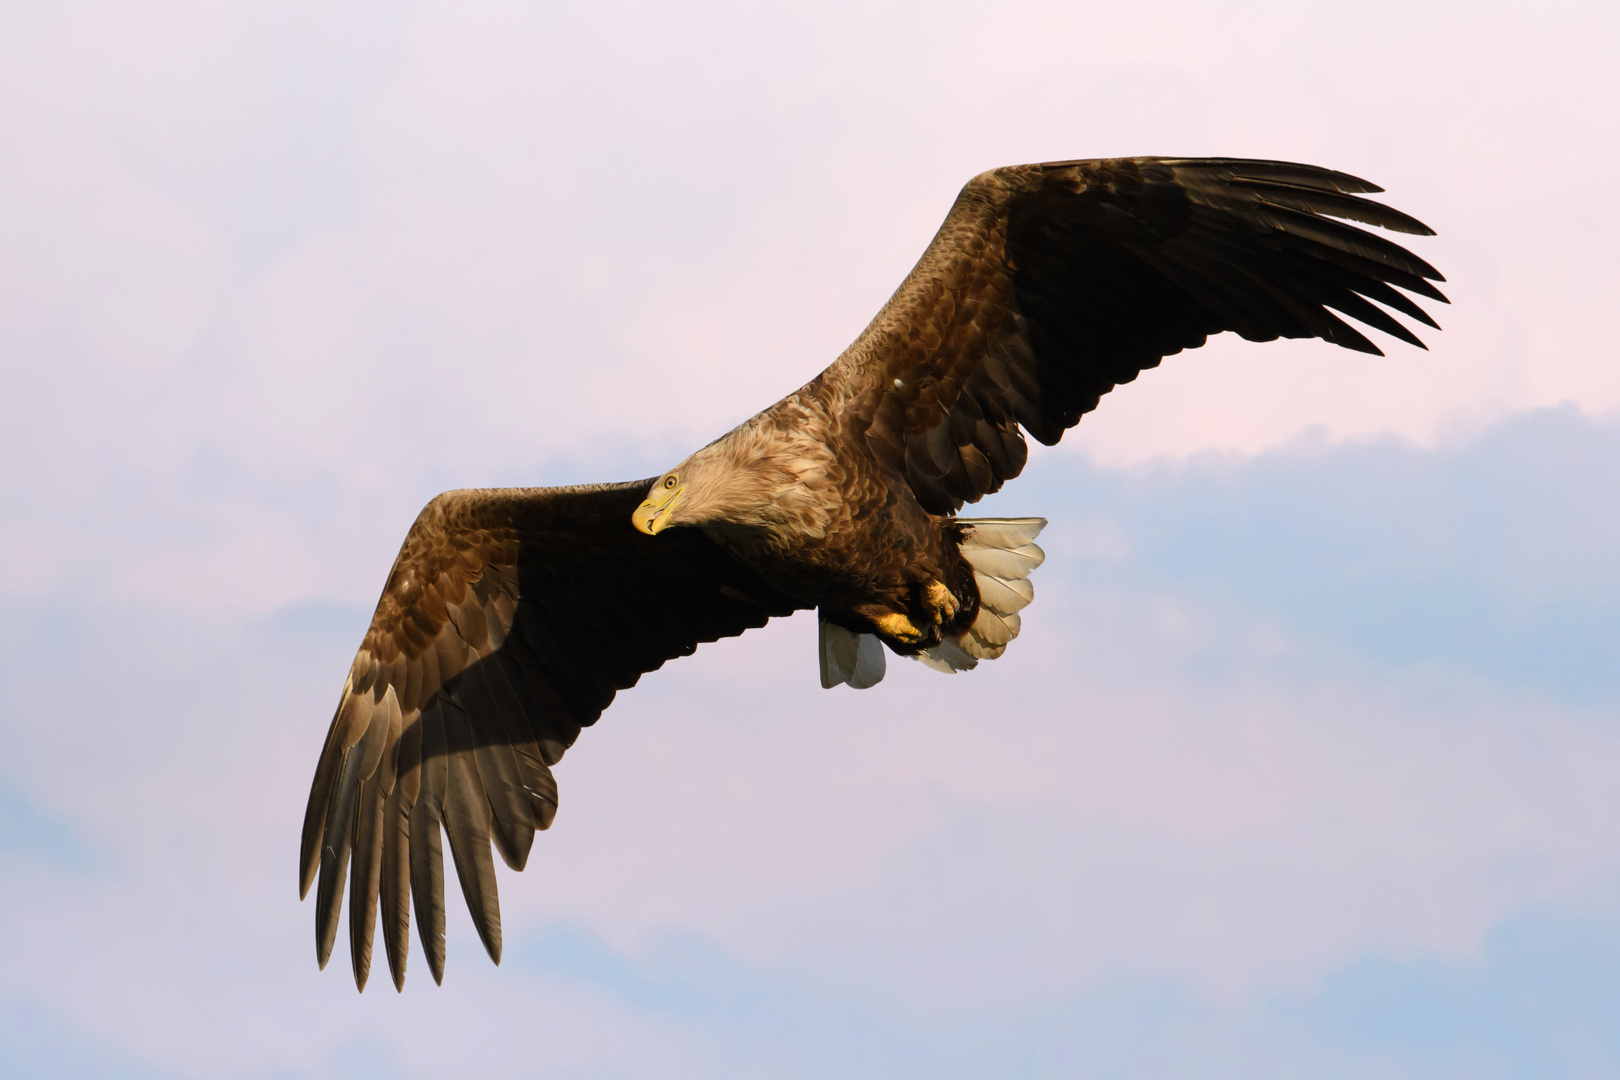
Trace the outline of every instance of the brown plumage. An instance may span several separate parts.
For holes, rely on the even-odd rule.
[[[501,938],[491,845],[514,870],[525,865],[535,830],[550,826],[558,801],[551,768],[616,695],[667,660],[799,609],[820,609],[823,685],[869,686],[883,676],[883,648],[953,671],[999,654],[1018,631],[1017,612],[1033,595],[1026,577],[1043,557],[1033,541],[1040,519],[965,519],[955,513],[1019,474],[1027,457],[1023,432],[1052,445],[1113,387],[1224,330],[1258,341],[1315,336],[1362,353],[1380,351],[1340,314],[1422,347],[1384,307],[1435,327],[1407,292],[1442,302],[1439,272],[1403,248],[1339,219],[1427,236],[1421,222],[1361,196],[1382,189],[1341,173],[1280,162],[1141,158],[1009,167],[978,176],[965,187],[922,259],[858,340],[818,378],[654,480],[590,487],[447,492],[430,502],[407,535],[342,693],[310,791],[299,865],[303,893],[317,879],[317,956],[323,967],[335,941],[345,881],[350,885],[350,948],[357,985],[366,985],[377,911],[395,986],[405,977],[411,898],[432,974],[443,978],[443,832],[485,949],[499,961]]]

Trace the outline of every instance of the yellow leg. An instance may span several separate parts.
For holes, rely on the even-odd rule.
[[[913,644],[922,639],[922,634],[906,615],[895,612],[890,612],[873,618],[872,622],[881,634],[904,644]]]
[[[936,624],[943,626],[955,617],[960,607],[954,595],[942,581],[934,580],[928,583],[925,592],[926,601],[934,616]]]

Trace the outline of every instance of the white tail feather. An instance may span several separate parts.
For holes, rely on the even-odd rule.
[[[1047,520],[1043,518],[988,518],[976,519],[958,518],[957,523],[968,527],[961,544],[964,554],[975,548],[1008,549],[1032,543],[1047,524]]]
[[[1025,578],[1007,579],[986,574],[975,574],[979,588],[981,605],[999,614],[1010,614],[1018,611],[1033,601],[1033,585]]]
[[[970,670],[977,666],[978,658],[964,651],[957,639],[947,638],[938,645],[915,654],[914,658],[930,668],[947,673],[954,673],[960,670]]]
[[[967,632],[927,650],[917,658],[930,667],[947,672],[974,668],[979,660],[998,658],[1022,627],[1018,612],[1032,602],[1034,594],[1028,575],[1044,561],[1044,551],[1033,542],[1047,523],[1044,518],[996,518],[992,519],[957,519],[965,528],[959,550],[973,569],[980,596],[980,611]]]
[[[886,671],[886,661],[883,647],[875,635],[858,634],[819,617],[819,647],[821,683],[824,689],[845,683],[855,689],[869,688],[882,680]]]
[[[1044,561],[1044,552],[1035,544],[1025,544],[1005,549],[975,547],[970,549],[965,543],[962,552],[977,572],[1008,579],[1023,578]]]

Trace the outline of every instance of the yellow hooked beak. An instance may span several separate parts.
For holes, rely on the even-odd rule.
[[[669,525],[672,514],[684,498],[687,488],[683,484],[670,489],[656,487],[647,498],[632,514],[632,523],[636,529],[648,535],[655,535]]]

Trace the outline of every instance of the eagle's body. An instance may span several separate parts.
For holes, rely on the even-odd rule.
[[[920,591],[931,581],[946,583],[967,623],[977,609],[978,593],[958,547],[953,518],[927,513],[896,471],[872,454],[859,434],[843,424],[850,410],[838,389],[819,379],[695,454],[672,473],[680,478],[695,474],[709,482],[695,490],[690,480],[678,521],[698,528],[767,583],[851,630],[878,633],[873,622],[898,613],[920,627],[933,626],[931,645],[941,636]],[[907,652],[919,643],[890,636],[890,643]]]
[[[301,888],[319,876],[316,947],[323,966],[334,943],[346,877],[351,887],[350,940],[357,984],[364,986],[378,909],[395,984],[403,984],[412,897],[433,976],[443,976],[443,834],[449,837],[463,891],[487,950],[499,959],[500,930],[490,843],[518,870],[557,808],[551,766],[620,691],[670,658],[800,609],[820,611],[822,685],[870,686],[883,677],[885,648],[952,672],[1000,655],[1019,630],[1018,611],[1034,597],[1027,576],[1044,558],[1033,542],[1042,519],[961,519],[956,512],[1019,474],[1026,460],[1025,432],[1050,446],[1116,385],[1223,330],[1254,340],[1315,336],[1364,353],[1380,351],[1329,307],[1413,344],[1422,343],[1372,300],[1434,326],[1402,289],[1441,301],[1435,269],[1403,248],[1335,218],[1425,235],[1425,225],[1357,194],[1380,189],[1342,173],[1278,162],[1139,158],[1011,167],[980,175],[966,186],[921,260],[855,344],[811,382],[651,481],[582,487],[447,492],[430,502],[408,533],[344,688],[313,783],[301,849]]]

